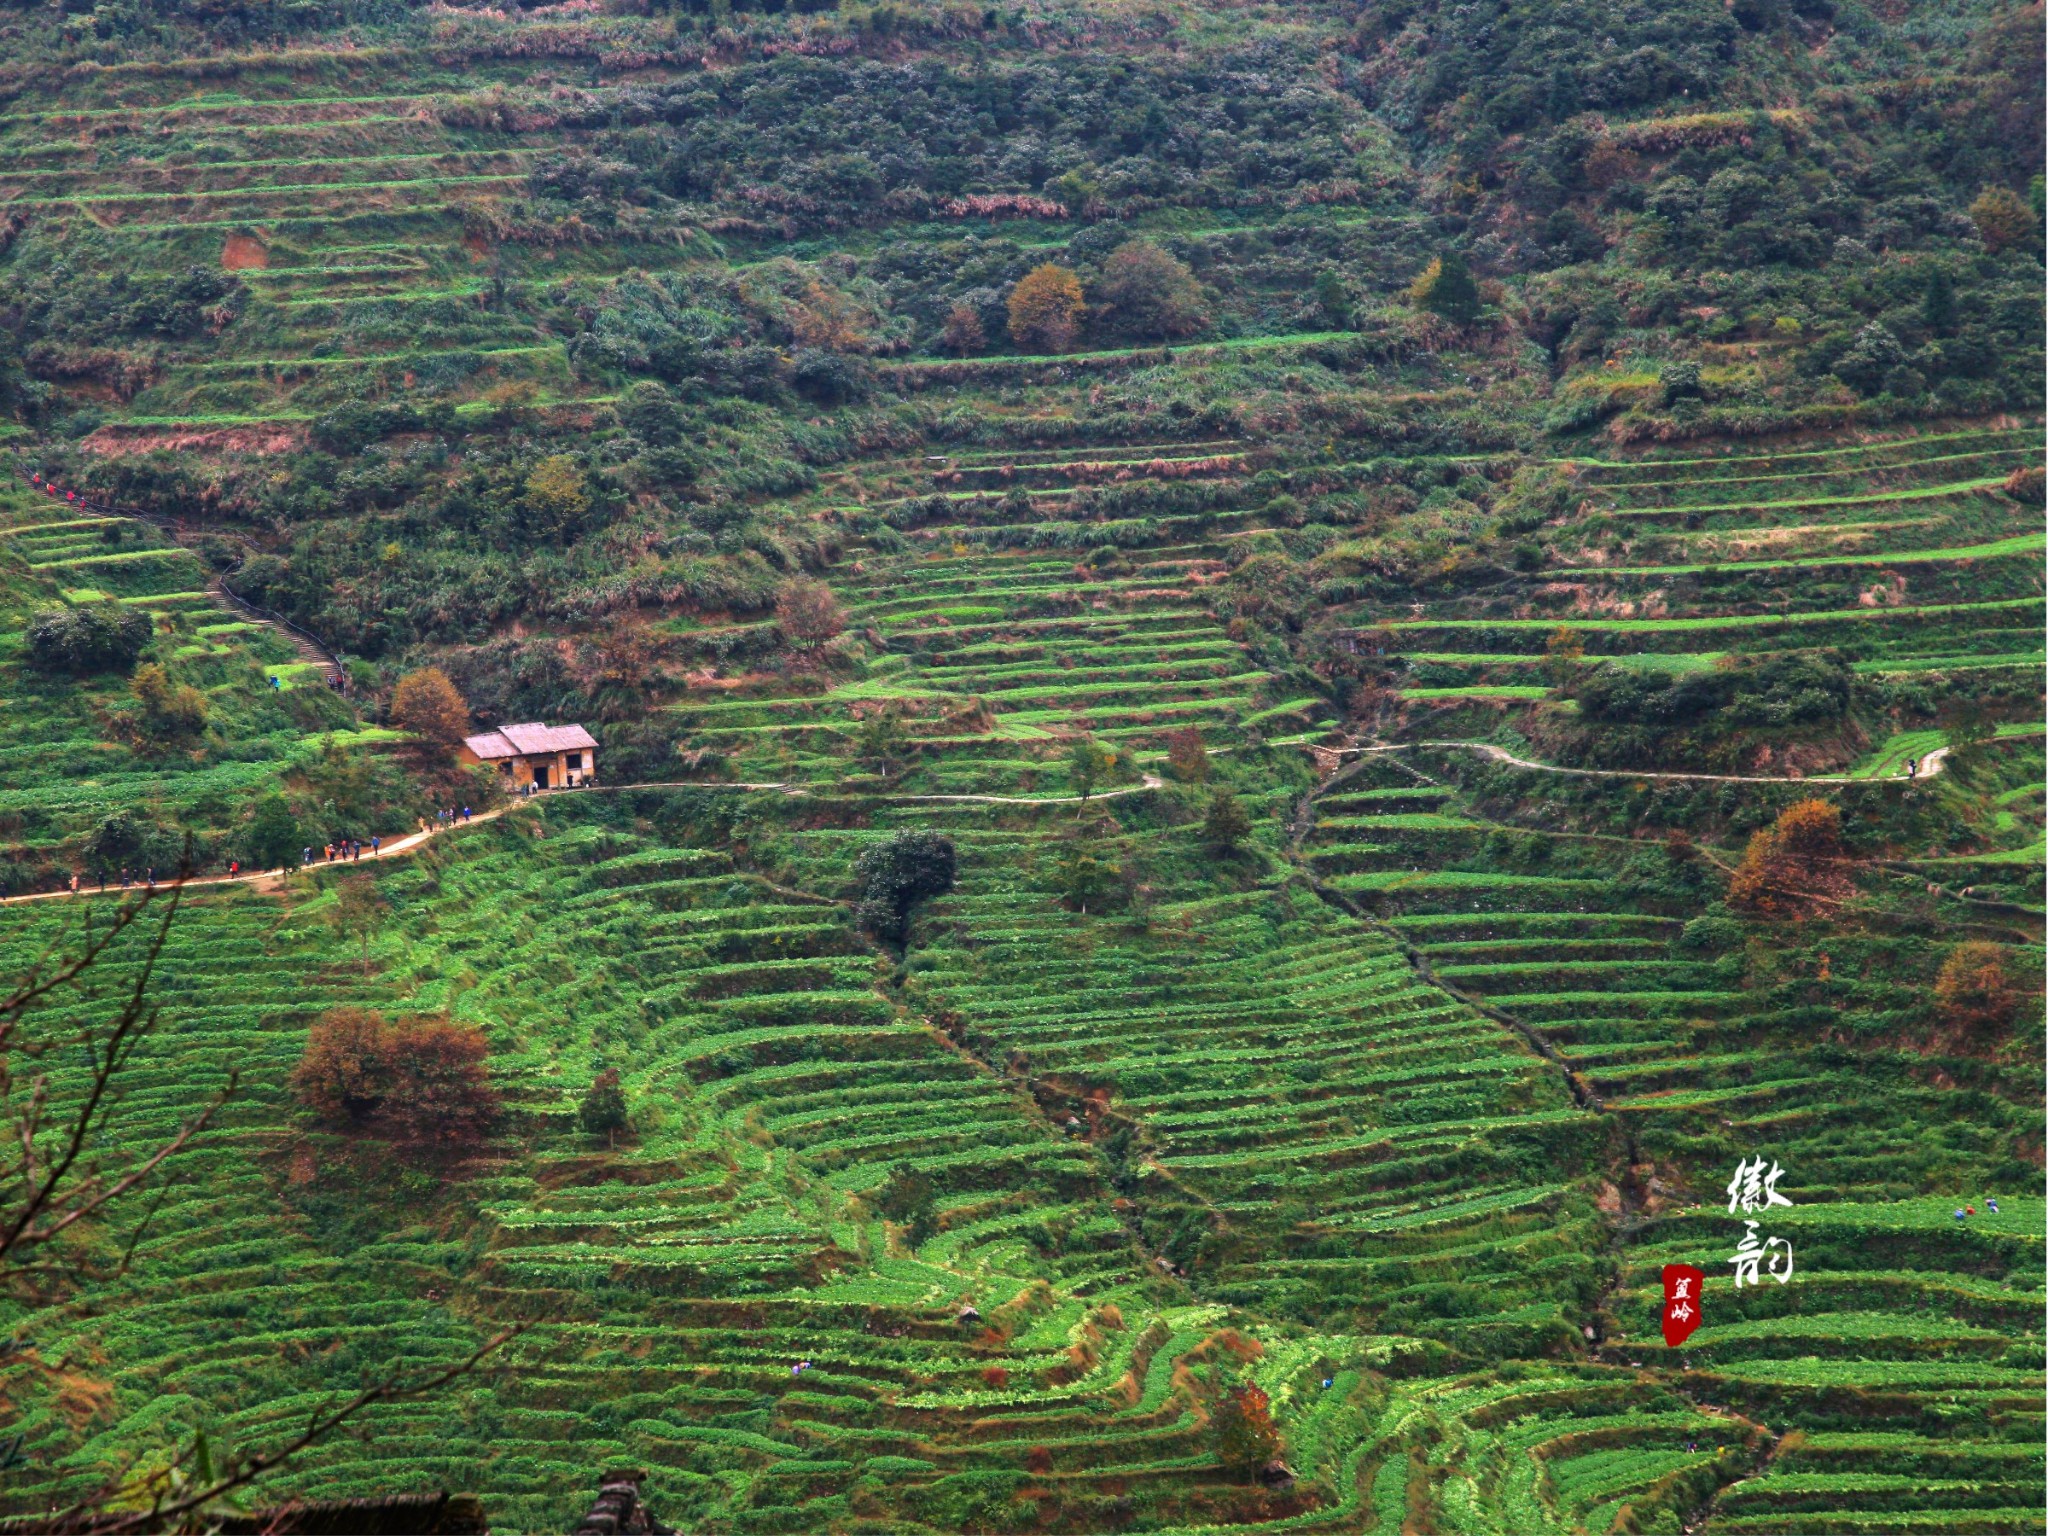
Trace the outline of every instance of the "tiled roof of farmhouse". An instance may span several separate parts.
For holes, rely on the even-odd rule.
[[[596,748],[597,742],[580,724],[553,726],[535,722],[512,725],[466,738],[466,746],[480,758],[487,760],[512,756],[545,754],[565,750]]]

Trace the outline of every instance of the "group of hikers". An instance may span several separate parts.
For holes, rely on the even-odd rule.
[[[115,881],[119,888],[126,889],[139,885],[152,889],[157,885],[154,866],[146,866],[139,872],[124,866],[118,870]],[[110,882],[107,872],[103,867],[94,870],[94,877],[101,892],[107,891]],[[83,888],[85,881],[79,873],[75,871],[69,875],[68,886],[71,893],[76,894]]]
[[[381,856],[383,849],[382,835],[372,835],[369,839],[347,838],[302,847],[300,867],[359,861],[366,851],[373,859]],[[66,887],[73,896],[95,883],[102,894],[112,885],[124,890],[139,887],[154,890],[158,882],[155,866],[132,867],[122,866],[111,876],[105,867],[96,868],[89,877],[75,870],[68,875]],[[473,807],[466,805],[438,809],[430,820],[426,815],[417,818],[418,831],[423,835],[473,821]],[[246,866],[239,858],[229,858],[222,867],[226,879],[242,879]],[[184,880],[199,877],[200,870],[190,867],[181,867],[174,878]],[[249,874],[265,873],[261,870],[247,870]]]
[[[375,858],[381,854],[381,836],[373,836],[367,845],[361,839],[346,839],[339,842],[330,841],[324,845],[324,862],[329,863],[358,861],[366,846]],[[322,851],[309,846],[303,850],[302,866],[309,866],[316,862],[316,853]]]

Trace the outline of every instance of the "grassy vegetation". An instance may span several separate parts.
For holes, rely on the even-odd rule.
[[[376,1413],[264,1482],[265,1498],[474,1491],[502,1531],[567,1529],[603,1467],[644,1466],[656,1516],[705,1534],[1338,1530],[1475,1536],[2033,1530],[2041,1500],[2043,762],[2038,87],[2025,11],[1888,14],[1691,0],[1338,15],[1305,7],[945,6],[862,8],[124,8],[20,17],[0,79],[0,418],[24,469],[149,517],[108,517],[12,482],[0,494],[0,881],[9,895],[237,850],[274,811],[306,845],[392,831],[484,791],[392,728],[392,685],[433,663],[484,723],[582,720],[599,736],[599,788],[528,803],[398,861],[189,892],[153,983],[163,1011],[98,1151],[131,1161],[239,1072],[225,1122],[170,1166],[162,1206],[86,1228],[81,1257],[135,1249],[129,1270],[4,1286],[5,1513],[36,1515],[192,1443],[255,1449],[370,1371],[451,1363],[503,1328],[529,1324],[488,1372]],[[292,1084],[311,1029],[349,1007],[476,1026],[503,1109],[480,1140],[434,1144],[316,1118]],[[1782,1163],[1793,1280],[1736,1289],[1726,1179],[1751,1154]],[[148,615],[133,656],[83,672],[30,645],[40,615]],[[1820,793],[1840,832],[1792,891],[1748,881],[1789,807]],[[900,833],[951,847],[951,887],[878,921],[872,877]],[[0,906],[5,975],[70,941],[93,896]],[[1663,1265],[1705,1269],[1704,1326],[1677,1350],[1657,1335]],[[216,591],[218,573],[344,652],[352,685]],[[103,1017],[141,957],[129,938],[70,1011]],[[1266,1394],[1275,1433],[1248,1453],[1229,1427],[1246,1386]],[[580,1113],[615,1072],[624,1123]],[[47,1065],[59,1103],[84,1080],[68,1055]]]

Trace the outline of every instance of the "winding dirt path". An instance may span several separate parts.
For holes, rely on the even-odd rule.
[[[531,802],[521,801],[494,809],[473,813],[469,819],[410,833],[385,843],[379,852],[345,862],[352,867],[372,866],[417,852],[433,839],[459,830],[463,827],[496,819]],[[221,886],[246,886],[259,889],[275,889],[297,869],[283,871],[269,870],[228,875],[198,876],[178,881],[161,881],[153,888],[166,891],[174,887],[184,891]],[[122,896],[151,888],[133,881],[129,885],[109,884],[103,888],[95,884],[82,884],[76,892],[65,889],[0,898],[0,906],[31,902],[104,895]],[[318,859],[314,864],[296,867],[330,869],[339,866]]]
[[[379,852],[348,863],[355,866],[374,865],[416,852],[436,837],[497,818],[527,806],[544,803],[555,794],[652,789],[699,789],[779,792],[796,798],[820,793],[814,786],[781,782],[721,782],[668,781],[595,784],[575,790],[561,790],[473,814],[468,821],[408,833],[385,843]],[[979,803],[1042,806],[1102,801],[1160,789],[1164,780],[1148,773],[1137,784],[1083,796],[1016,797],[978,794],[882,794],[870,797],[916,803]],[[160,882],[156,889],[178,888],[185,891],[234,885],[273,890],[294,872],[269,870],[231,875],[223,874]],[[78,897],[126,894],[149,888],[132,882],[127,885],[82,884],[76,892],[63,889],[0,898],[0,906]],[[322,860],[301,868],[333,868]]]
[[[1570,776],[1640,779],[1786,784],[1875,783],[1904,779],[1919,780],[1937,775],[1951,749],[1939,746],[1920,759],[1918,773],[1856,778],[1846,774],[1795,776],[1736,775],[1689,772],[1578,768],[1523,759],[1494,744],[1468,741],[1420,741],[1334,749],[1339,753],[1391,753],[1423,748],[1468,750],[1520,768]]]

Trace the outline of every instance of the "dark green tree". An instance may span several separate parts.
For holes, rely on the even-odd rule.
[[[1252,821],[1234,793],[1226,787],[1219,787],[1210,796],[1202,828],[1202,841],[1209,849],[1225,853],[1235,852],[1252,830]]]
[[[1885,379],[1891,371],[1906,364],[1906,353],[1897,336],[1881,323],[1873,321],[1860,330],[1851,345],[1837,360],[1833,370],[1837,377],[1861,394],[1874,394],[1884,387]]]
[[[153,631],[148,614],[114,602],[101,602],[73,608],[50,608],[37,613],[29,625],[26,638],[30,660],[40,669],[80,675],[128,670],[148,645]]]
[[[855,872],[862,885],[856,916],[864,928],[886,943],[901,944],[907,935],[909,914],[916,904],[951,890],[957,874],[957,855],[952,840],[931,831],[905,829],[864,850],[856,861]]]
[[[1064,848],[1053,869],[1054,884],[1062,902],[1071,909],[1085,915],[1090,910],[1106,910],[1116,905],[1124,886],[1116,865],[1097,857],[1075,840]]]
[[[1341,273],[1332,268],[1324,268],[1315,279],[1315,296],[1324,321],[1333,329],[1350,329],[1354,321],[1354,311],[1349,291]]]
[[[241,855],[252,869],[259,870],[288,868],[299,860],[303,839],[302,828],[282,795],[272,793],[259,802],[240,840]]]
[[[606,1068],[597,1075],[581,1101],[578,1111],[579,1124],[587,1134],[606,1137],[609,1145],[615,1145],[617,1132],[628,1125],[628,1106],[621,1086],[619,1072],[614,1068]]]
[[[873,1199],[874,1208],[885,1218],[904,1226],[911,1247],[918,1247],[936,1232],[935,1188],[931,1179],[906,1161],[893,1165],[888,1179]]]
[[[1929,332],[1938,335],[1946,335],[1955,329],[1958,316],[1953,280],[1945,267],[1936,264],[1930,269],[1923,293],[1921,315],[1922,323]]]
[[[1446,252],[1432,260],[1410,288],[1410,296],[1417,306],[1460,326],[1469,325],[1478,317],[1479,293],[1465,259],[1454,252]]]
[[[1072,743],[1067,754],[1068,781],[1084,802],[1090,797],[1099,783],[1111,773],[1115,762],[1113,754],[1090,737],[1082,735]]]
[[[1968,771],[1974,765],[1990,742],[1996,739],[1996,726],[1980,701],[1962,698],[1953,701],[1942,710],[1940,717],[1945,745],[1951,757],[1950,768]]]
[[[1105,307],[1110,323],[1131,336],[1164,340],[1194,335],[1208,324],[1208,310],[1199,284],[1186,264],[1149,240],[1132,240],[1118,247],[1106,260],[1094,294]]]
[[[1683,398],[1698,398],[1702,392],[1701,367],[1695,360],[1677,360],[1666,364],[1660,371],[1659,378],[1664,404],[1670,405]]]

